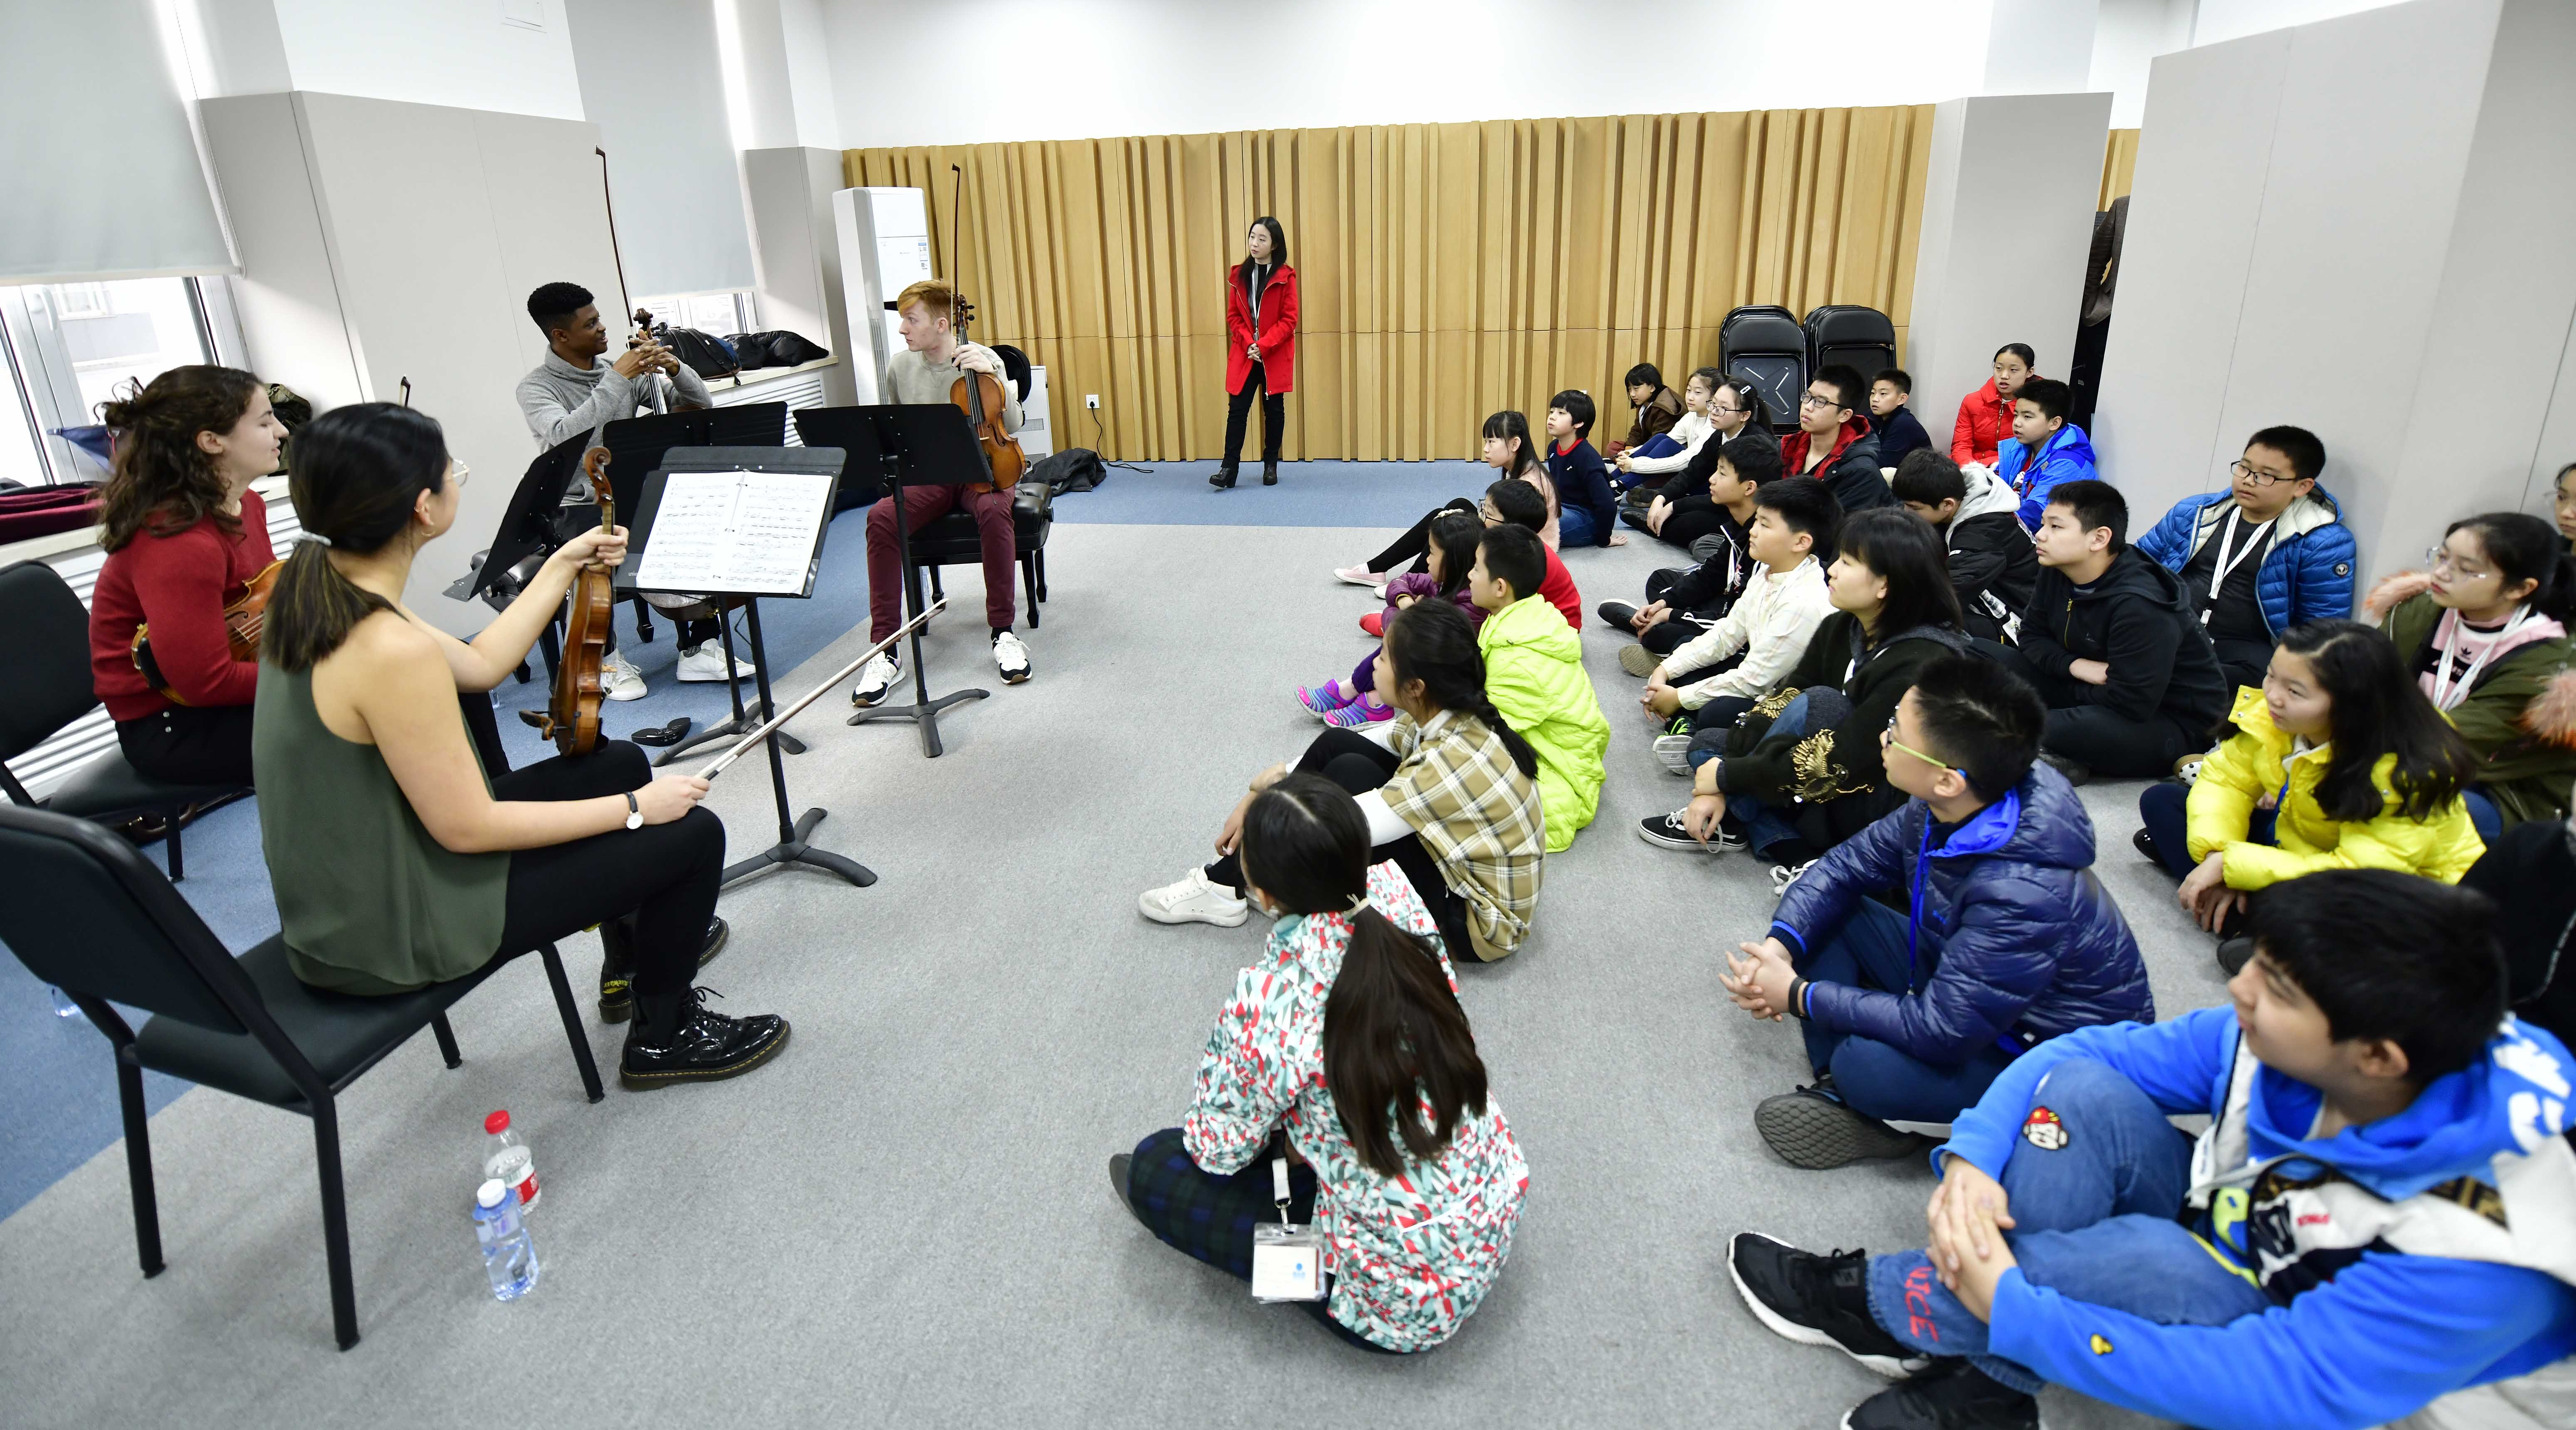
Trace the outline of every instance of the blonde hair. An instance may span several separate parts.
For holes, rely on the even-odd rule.
[[[895,301],[895,309],[899,314],[908,310],[917,303],[925,305],[932,309],[935,316],[953,319],[955,292],[951,285],[935,278],[916,282],[903,289]]]

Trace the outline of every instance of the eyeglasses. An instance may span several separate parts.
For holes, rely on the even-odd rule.
[[[2299,480],[2297,476],[2280,476],[2253,468],[2241,459],[2231,464],[2231,471],[2237,479],[2249,481],[2261,488]]]
[[[460,486],[464,484],[471,474],[471,469],[463,460],[451,458],[448,476],[452,482]]]
[[[2444,547],[2436,546],[2427,549],[2424,558],[2429,570],[2436,572],[2448,572],[2458,579],[2467,580],[2476,580],[2499,574],[2489,570],[2472,570],[2463,566],[2458,559]]]
[[[1893,732],[1894,722],[1893,718],[1883,730],[1880,737],[1883,746],[1905,753],[1939,770],[1948,771],[1952,769],[1946,762],[1895,739]]]
[[[1810,392],[1802,395],[1800,404],[1802,408],[1811,407],[1839,407],[1844,406],[1838,398]]]

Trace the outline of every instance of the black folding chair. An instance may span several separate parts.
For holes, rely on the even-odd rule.
[[[19,889],[42,889],[45,896],[0,898],[0,939],[39,979],[65,990],[115,1047],[139,1257],[147,1279],[163,1269],[142,1079],[147,1068],[308,1116],[314,1124],[334,1331],[342,1351],[358,1342],[335,1097],[426,1024],[450,1069],[462,1060],[445,1012],[506,962],[502,958],[465,977],[385,998],[340,995],[309,988],[292,975],[281,937],[271,937],[236,961],[164,876],[124,840],[93,824],[55,813],[0,804],[0,862]],[[550,943],[539,949],[589,1101],[604,1097],[598,1071],[557,950]],[[138,1031],[127,1024],[110,1000],[154,1014]]]

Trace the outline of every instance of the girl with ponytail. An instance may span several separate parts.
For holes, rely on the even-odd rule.
[[[478,701],[521,663],[584,565],[615,566],[625,557],[625,531],[585,530],[558,549],[506,610],[469,643],[428,624],[403,605],[416,553],[454,525],[467,469],[449,457],[438,422],[414,409],[365,402],[328,411],[298,431],[291,490],[304,530],[268,605],[253,740],[263,844],[291,971],[306,984],[347,994],[392,995],[459,978],[597,926],[604,951],[599,1009],[604,1022],[631,1021],[619,1072],[631,1089],[734,1076],[760,1065],[785,1045],[788,1025],[774,1014],[732,1019],[705,1010],[691,986],[696,969],[722,945],[726,927],[712,915],[724,864],[724,826],[700,804],[708,784],[688,774],[654,777],[640,749],[623,741],[515,771],[487,772],[469,740],[460,692]]]
[[[2392,575],[2371,592],[2365,602],[2426,695],[2445,713],[2478,760],[2478,771],[2465,799],[2480,834],[2487,841],[2524,820],[2564,818],[2576,778],[2576,676],[2567,669],[2576,656],[2565,625],[2576,605],[2576,569],[2556,528],[2537,516],[2499,511],[2454,522],[2429,558],[2430,572]]]
[[[1218,833],[1215,861],[1139,898],[1140,912],[1155,922],[1241,925],[1250,911],[1239,850],[1244,821],[1255,798],[1291,773],[1315,773],[1355,796],[1367,826],[1372,863],[1394,862],[1432,913],[1447,950],[1490,962],[1513,954],[1527,936],[1539,890],[1545,835],[1536,753],[1493,707],[1484,690],[1484,665],[1473,626],[1452,603],[1426,601],[1403,609],[1389,623],[1373,674],[1375,697],[1397,710],[1396,719],[1355,729],[1327,728],[1292,765],[1272,765],[1255,778]]]
[[[233,659],[223,613],[274,560],[264,501],[249,485],[276,468],[283,433],[259,379],[247,372],[215,365],[174,367],[124,397],[101,405],[101,419],[114,435],[114,463],[102,493],[102,547],[109,553],[96,582],[89,616],[94,688],[116,724],[120,748],[133,768],[150,778],[181,784],[241,787],[251,783],[251,704],[258,679],[256,662]]]
[[[1506,1262],[1527,1180],[1527,1165],[1493,1097],[1435,920],[1401,870],[1378,859],[1360,803],[1326,775],[1299,772],[1278,780],[1246,804],[1240,824],[1241,863],[1250,899],[1274,920],[1262,961],[1244,970],[1207,1043],[1191,1108],[1182,1123],[1109,1160],[1113,1191],[1140,1221],[1175,1249],[1249,1280],[1255,1224],[1276,1217],[1273,1162],[1288,1169],[1289,1219],[1314,1225],[1326,1242],[1327,1300],[1304,1303],[1326,1326],[1362,1349],[1411,1353],[1445,1342],[1477,1307]]]
[[[1532,525],[1551,552],[1559,546],[1560,509],[1556,489],[1524,414],[1507,409],[1490,414],[1480,429],[1481,459],[1503,479],[1518,479],[1532,486],[1544,501],[1544,521]],[[1478,513],[1478,503],[1460,496],[1429,512],[1383,551],[1361,563],[1333,571],[1337,580],[1382,589],[1396,568],[1410,562],[1412,573],[1427,573],[1431,524],[1446,512]]]

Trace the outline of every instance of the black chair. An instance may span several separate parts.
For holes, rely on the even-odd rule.
[[[1802,324],[1808,339],[1811,371],[1820,372],[1826,367],[1839,364],[1854,368],[1866,384],[1879,372],[1896,366],[1893,322],[1881,311],[1861,305],[1824,305],[1811,310]]]
[[[1014,545],[1025,588],[1030,627],[1034,630],[1041,624],[1039,606],[1048,596],[1044,549],[1051,531],[1053,490],[1047,482],[1024,479],[1012,489]],[[938,568],[955,564],[981,564],[980,536],[971,515],[958,509],[931,521],[909,538],[913,571],[906,573],[907,582],[916,582],[920,571],[928,570],[933,600],[944,595]],[[847,435],[850,421],[839,408],[808,408],[793,414],[803,446],[850,448],[858,443]],[[836,511],[871,505],[885,497],[886,487],[873,473],[845,469],[835,504]]]
[[[448,1067],[462,1063],[446,1011],[502,966],[499,958],[469,976],[387,998],[338,995],[305,987],[288,968],[282,938],[273,936],[236,961],[167,880],[129,844],[95,825],[46,811],[0,806],[0,862],[20,887],[45,889],[45,898],[0,898],[0,939],[39,979],[64,989],[114,1045],[140,1263],[147,1279],[164,1269],[141,1074],[147,1068],[310,1117],[314,1127],[335,1338],[343,1351],[358,1341],[335,1097],[427,1024]],[[590,1102],[604,1097],[597,1070],[557,949],[539,949]],[[154,1014],[139,1030],[129,1027],[110,1000]]]
[[[1807,335],[1795,316],[1783,306],[1753,305],[1733,308],[1720,323],[1720,367],[1726,375],[1751,383],[1770,415],[1776,432],[1795,431],[1799,424],[1801,401],[1810,379]]]
[[[0,569],[0,668],[14,673],[10,694],[0,698],[0,761],[14,759],[46,741],[99,705],[92,682],[88,612],[60,574],[46,563],[30,561]],[[247,786],[170,784],[146,777],[131,766],[120,750],[112,748],[71,775],[43,801],[34,800],[24,786],[0,763],[0,791],[16,804],[109,823],[143,814],[165,819],[169,878],[184,879],[182,815],[190,806],[210,804],[244,793]]]

